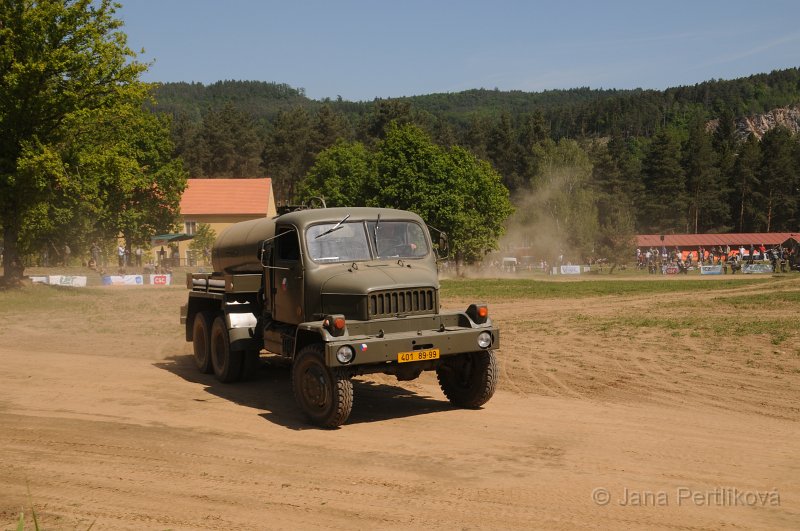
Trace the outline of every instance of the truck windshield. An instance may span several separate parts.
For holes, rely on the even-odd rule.
[[[307,229],[306,238],[310,258],[316,262],[324,262],[328,263],[362,261],[371,259],[366,233],[362,222],[335,222],[315,225]]]
[[[429,249],[422,227],[416,223],[407,221],[382,221],[367,222],[368,232],[374,236],[374,240],[377,250],[377,259],[400,258],[420,258],[428,254]]]
[[[430,252],[423,228],[419,224],[408,221],[390,221],[382,220],[378,223],[373,221],[365,223],[361,222],[339,222],[323,223],[309,227],[306,232],[306,240],[309,256],[314,262],[329,263],[364,261],[373,259],[370,247],[377,247],[375,259],[407,259],[422,258]]]

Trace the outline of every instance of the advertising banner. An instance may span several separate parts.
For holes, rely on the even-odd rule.
[[[680,270],[677,266],[673,265],[670,265],[666,266],[662,266],[662,271],[664,274],[671,275],[676,275],[678,274]]]
[[[567,275],[579,275],[581,272],[581,267],[578,265],[561,265],[560,268],[560,273]]]
[[[48,284],[49,280],[48,276],[30,276],[29,278],[31,282],[35,284],[37,283]]]
[[[106,275],[108,276],[103,276],[102,281],[103,285],[143,285],[143,275]]]
[[[76,287],[86,287],[87,283],[87,276],[76,276],[56,275],[52,275],[48,277],[48,282],[50,285],[54,285]]]
[[[723,274],[722,265],[704,265],[700,267],[700,275],[719,275]]]
[[[150,274],[149,277],[149,283],[152,285],[166,286],[171,285],[171,274]]]
[[[756,274],[773,273],[771,264],[744,264],[741,269],[742,273],[751,274]]]

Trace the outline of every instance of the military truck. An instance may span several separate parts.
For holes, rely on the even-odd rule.
[[[490,319],[486,304],[476,302],[463,311],[441,311],[437,265],[438,251],[447,247],[446,235],[439,233],[434,247],[432,233],[418,215],[403,210],[361,207],[357,208],[308,208],[284,209],[278,216],[236,223],[221,233],[212,249],[213,273],[187,274],[188,302],[181,309],[181,323],[185,325],[186,340],[193,343],[194,359],[200,372],[213,373],[220,382],[233,382],[246,377],[259,366],[262,350],[291,361],[292,388],[297,404],[313,424],[329,429],[346,422],[353,405],[352,377],[376,373],[394,375],[399,381],[414,380],[424,371],[435,371],[443,394],[457,407],[478,408],[493,396],[499,374],[494,349],[499,348],[499,331]]]

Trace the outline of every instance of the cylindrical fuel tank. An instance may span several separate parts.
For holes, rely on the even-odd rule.
[[[270,218],[263,218],[234,224],[223,231],[216,240],[212,248],[212,264],[215,272],[236,273],[262,273],[262,266],[259,258],[260,244],[263,240],[271,238],[275,235],[275,221]]]

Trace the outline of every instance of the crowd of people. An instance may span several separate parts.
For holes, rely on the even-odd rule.
[[[678,273],[685,273],[694,268],[707,265],[712,266],[720,266],[723,273],[735,273],[741,270],[744,264],[769,263],[773,272],[786,272],[797,267],[797,257],[794,249],[789,249],[780,245],[770,248],[762,244],[735,248],[719,246],[704,247],[700,246],[696,250],[677,247],[669,250],[665,245],[660,248],[651,247],[644,249],[636,248],[636,261],[638,269],[647,269],[650,274],[663,274],[676,269]]]

